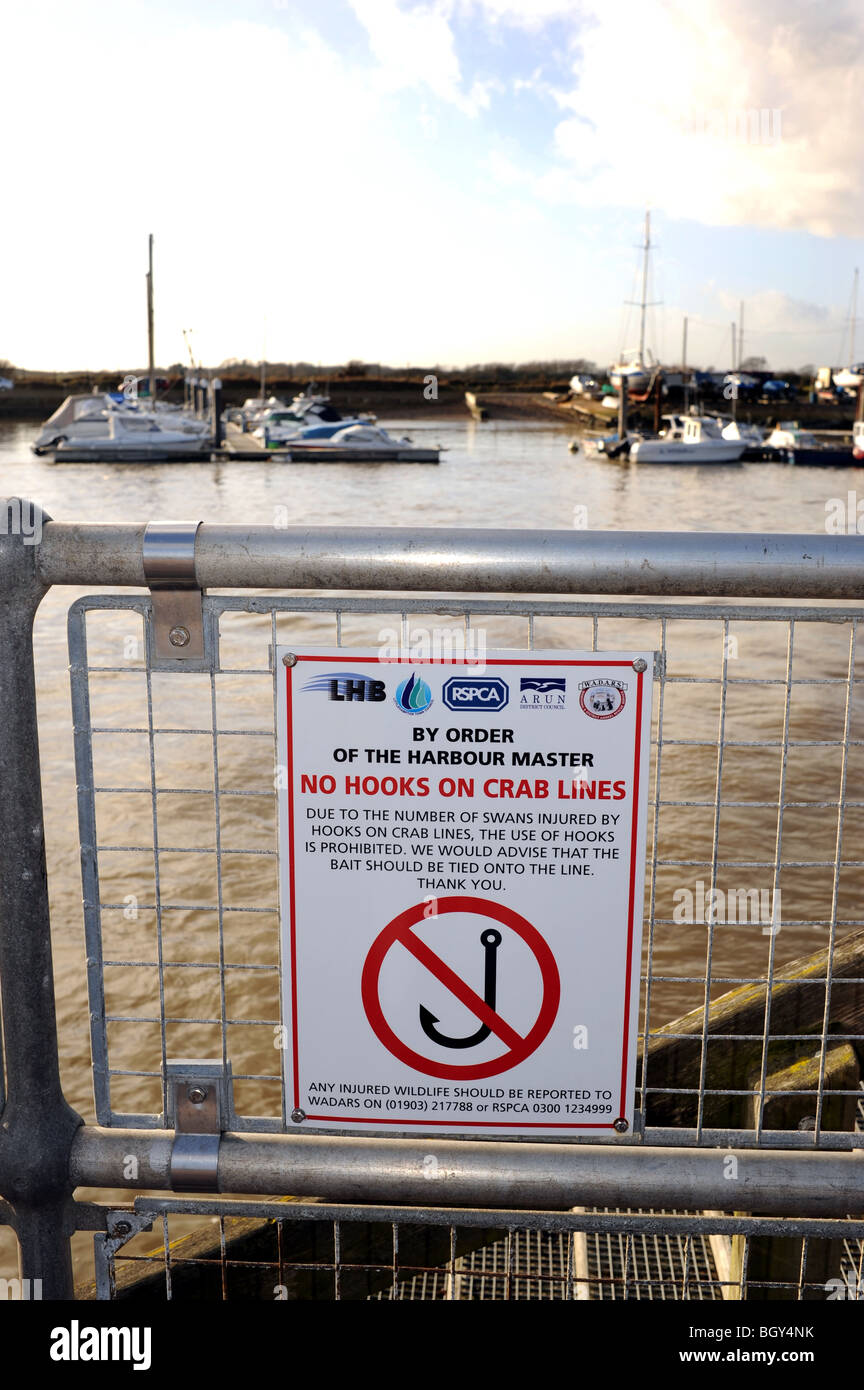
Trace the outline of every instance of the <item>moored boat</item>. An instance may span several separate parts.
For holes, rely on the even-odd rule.
[[[800,428],[797,421],[779,422],[766,441],[766,444],[784,452],[789,462],[797,466],[837,467],[852,466],[855,462],[853,433],[853,448],[823,442],[818,439],[814,433]]]
[[[672,416],[666,433],[656,439],[642,439],[631,445],[629,458],[638,463],[686,464],[691,463],[732,463],[740,460],[746,447],[745,440],[724,438],[718,421],[710,417],[700,416]]]

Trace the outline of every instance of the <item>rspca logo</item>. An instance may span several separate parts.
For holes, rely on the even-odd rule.
[[[505,681],[499,678],[461,676],[448,679],[443,686],[442,695],[445,706],[453,711],[478,710],[500,711],[508,704],[509,690]]]
[[[417,672],[412,672],[409,678],[403,681],[398,685],[394,699],[398,708],[408,714],[415,715],[425,712],[431,705],[433,701],[430,687],[420,676]]]
[[[566,696],[566,678],[556,677],[521,677],[520,682],[520,709],[527,710],[561,711],[565,708]]]
[[[384,682],[366,675],[353,672],[340,672],[317,675],[302,687],[303,691],[315,691],[326,692],[330,701],[351,702],[383,702],[386,698],[386,688]]]
[[[610,719],[620,714],[626,703],[627,683],[614,680],[596,679],[580,683],[580,705],[584,713],[595,719]]]

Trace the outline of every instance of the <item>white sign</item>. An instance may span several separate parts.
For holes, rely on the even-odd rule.
[[[576,1135],[631,1131],[640,967],[653,652],[498,652],[479,667],[469,661],[383,661],[372,651],[278,648],[277,664],[283,1008],[286,1083],[295,1123],[302,1128],[486,1135]]]

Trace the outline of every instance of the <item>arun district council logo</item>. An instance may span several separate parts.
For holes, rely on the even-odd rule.
[[[394,701],[399,709],[408,714],[415,715],[425,712],[432,705],[432,693],[430,687],[420,676],[417,672],[412,672],[410,676],[399,684],[394,697]]]

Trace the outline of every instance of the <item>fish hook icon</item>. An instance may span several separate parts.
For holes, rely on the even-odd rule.
[[[420,1004],[419,1011],[420,1023],[424,1032],[430,1039],[447,1048],[458,1049],[473,1047],[483,1041],[490,1035],[491,1029],[483,1024],[474,1033],[462,1038],[450,1038],[437,1029],[438,1018]],[[496,1009],[497,962],[496,955],[502,940],[501,933],[492,928],[483,931],[480,937],[485,953],[484,986],[484,1000],[490,1009]]]

